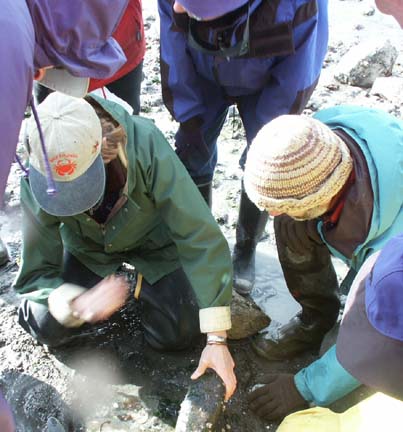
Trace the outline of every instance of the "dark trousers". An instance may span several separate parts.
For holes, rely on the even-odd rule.
[[[137,115],[140,111],[140,95],[143,72],[142,74],[143,62],[141,62],[137,67],[122,77],[106,86],[110,91],[130,105],[133,109],[133,114]],[[38,104],[44,101],[44,99],[53,91],[43,86],[39,82],[35,82],[35,96]]]
[[[274,227],[278,254],[287,286],[291,294],[294,298],[302,307],[301,319],[307,324],[314,322],[319,323],[325,331],[329,331],[336,322],[339,312],[340,307],[339,292],[339,287],[336,274],[331,259],[331,255],[326,245],[313,242],[307,240],[306,249],[304,253],[293,253],[287,246],[287,239],[279,228],[279,221],[283,216],[277,216],[274,220]],[[304,226],[304,222],[296,222]],[[308,234],[304,236],[308,240]]]
[[[174,351],[187,348],[195,341],[200,333],[198,312],[199,311],[189,280],[181,268],[164,277],[151,286],[143,277],[142,288],[140,293],[141,313],[141,321],[144,331],[144,338],[155,350]],[[28,300],[23,300],[18,310],[19,324],[30,334],[41,343],[53,347],[65,344],[80,336],[83,331],[82,328],[74,329],[65,327],[59,324],[49,312],[48,307]],[[90,288],[99,282],[102,278],[92,272],[70,254],[66,253],[64,262],[63,279],[67,282]],[[91,324],[85,324],[84,327],[87,331]]]

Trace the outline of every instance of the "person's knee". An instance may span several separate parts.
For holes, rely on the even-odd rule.
[[[171,351],[169,352],[185,350],[195,345],[201,336],[199,328],[195,328],[189,324],[188,328],[172,328],[172,326],[165,326],[159,329],[146,329],[144,334],[147,342],[153,349],[160,351]]]
[[[18,321],[22,328],[35,339],[39,342],[50,347],[54,347],[62,345],[71,332],[71,330],[59,324],[49,312],[47,306],[24,299],[21,303],[18,309]]]

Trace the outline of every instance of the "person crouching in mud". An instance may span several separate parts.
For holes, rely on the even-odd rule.
[[[267,210],[273,215],[277,249],[285,280],[290,293],[301,306],[301,311],[279,329],[276,336],[267,338],[260,336],[253,341],[252,346],[258,354],[269,360],[281,360],[294,357],[305,351],[317,352],[322,344],[323,356],[295,374],[270,374],[262,378],[265,385],[250,393],[250,406],[259,415],[269,420],[282,417],[311,403],[320,406],[327,406],[351,392],[361,383],[340,364],[335,345],[329,346],[337,333],[337,322],[340,310],[339,285],[331,257],[336,257],[343,261],[350,269],[340,288],[346,294],[361,268],[372,255],[383,248],[390,239],[403,231],[403,121],[379,109],[345,105],[340,105],[319,111],[312,117],[286,115],[278,117],[260,130],[249,151],[245,172],[245,187],[250,199],[259,207]],[[321,343],[326,334],[327,343]]]
[[[201,332],[207,334],[207,343],[202,353],[199,365],[191,378],[196,379],[208,368],[215,370],[225,383],[227,401],[237,387],[233,360],[226,343],[226,332],[231,326],[230,310],[232,275],[230,253],[226,242],[208,207],[185,169],[163,136],[150,120],[130,115],[118,104],[92,96],[84,101],[54,92],[39,106],[38,111],[45,138],[47,157],[42,150],[37,126],[32,123],[29,132],[29,176],[21,180],[21,201],[23,212],[23,243],[21,267],[14,288],[23,298],[19,310],[19,324],[41,343],[54,347],[67,343],[79,335],[81,324],[106,320],[132,296],[142,304],[142,322],[145,340],[156,350],[180,350],[190,346]],[[136,268],[136,281],[132,284],[125,278],[115,274],[124,261]],[[46,169],[49,165],[57,186],[57,195],[49,196],[46,191]]]

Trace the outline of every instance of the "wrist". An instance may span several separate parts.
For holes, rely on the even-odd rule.
[[[227,331],[225,330],[221,330],[223,331],[215,331],[207,332],[207,335],[214,335],[223,337],[227,338]]]
[[[209,345],[227,345],[227,341],[226,332],[216,332],[219,333],[225,333],[222,335],[218,335],[214,333],[208,333],[207,335],[207,339],[206,344]]]

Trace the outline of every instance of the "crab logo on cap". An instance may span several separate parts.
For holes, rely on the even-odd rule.
[[[75,171],[77,167],[77,163],[72,161],[72,160],[66,158],[64,159],[58,160],[56,164],[52,165],[57,174],[62,177],[72,175]]]

